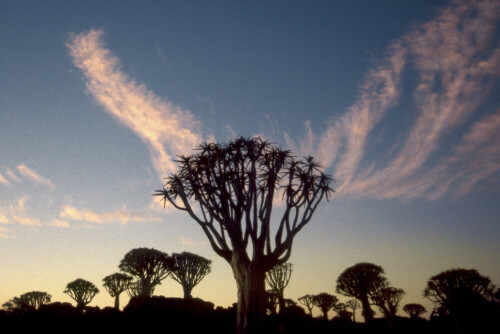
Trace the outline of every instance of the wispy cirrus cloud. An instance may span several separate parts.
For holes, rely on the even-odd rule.
[[[190,111],[184,110],[158,97],[143,85],[137,83],[121,71],[118,59],[111,54],[105,47],[102,38],[103,32],[99,30],[92,30],[74,36],[67,45],[75,66],[79,68],[84,75],[87,89],[106,112],[112,115],[137,134],[148,147],[153,165],[160,179],[175,171],[176,165],[174,161],[178,155],[187,154],[200,143],[201,139],[199,122]]]
[[[85,209],[79,209],[69,205],[64,205],[60,211],[60,218],[64,218],[70,220],[92,223],[102,224],[118,222],[123,225],[132,222],[149,222],[158,221],[160,217],[149,215],[145,215],[131,212],[125,207],[119,210],[115,211],[99,213]]]
[[[45,185],[51,188],[55,188],[51,180],[42,176],[34,170],[28,167],[24,164],[20,164],[22,165],[17,166],[17,169],[20,174],[28,178],[34,182],[38,184]]]
[[[0,175],[0,184],[2,184],[6,186],[10,186],[10,182],[1,174]]]
[[[486,116],[470,127],[470,131],[455,148],[449,157],[433,160],[440,152],[443,138],[459,128],[475,113],[485,113],[478,109],[488,96],[494,78],[500,76],[500,48],[495,39],[500,17],[500,3],[496,1],[453,1],[449,7],[441,10],[435,19],[416,27],[390,46],[388,54],[381,65],[373,69],[366,77],[357,102],[338,120],[332,123],[321,136],[315,136],[310,129],[310,124],[306,124],[308,135],[295,146],[299,151],[313,151],[317,159],[333,169],[334,176],[339,180],[338,190],[340,194],[386,198],[400,198],[423,197],[430,199],[438,198],[452,190],[451,184],[458,185],[452,189],[457,194],[464,195],[471,191],[480,181],[492,176],[498,169],[497,159],[486,156],[495,153],[496,138],[492,134],[496,128],[496,115]],[[372,164],[361,164],[368,146],[367,139],[377,122],[391,114],[386,111],[398,103],[399,89],[402,83],[401,73],[407,68],[417,73],[417,84],[413,90],[415,103],[418,107],[418,116],[401,146],[396,148],[395,155],[379,168]],[[464,147],[475,147],[467,151]],[[485,132],[486,124],[490,130]],[[319,143],[315,148],[313,143]]]

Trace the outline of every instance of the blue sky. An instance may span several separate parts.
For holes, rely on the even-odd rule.
[[[500,167],[499,33],[500,7],[499,1],[312,1],[237,2],[175,1],[3,1],[0,5],[0,268],[0,302],[31,290],[51,292],[54,300],[71,301],[62,291],[69,281],[81,277],[100,285],[103,277],[118,270],[118,261],[133,247],[153,247],[168,252],[192,251],[214,260],[213,271],[192,293],[224,307],[235,302],[236,288],[230,268],[212,252],[202,232],[190,218],[154,202],[151,194],[161,187],[162,178],[175,171],[175,155],[187,153],[202,140],[226,141],[237,136],[261,135],[301,156],[313,155],[337,180],[334,198],[320,207],[312,221],[296,238],[292,259],[294,273],[286,295],[295,299],[305,294],[335,291],[335,280],[346,267],[365,260],[383,266],[392,284],[408,292],[401,304],[416,302],[432,307],[421,295],[428,277],[454,267],[475,268],[500,285],[499,207]],[[157,291],[160,295],[182,296],[181,286],[169,279]],[[103,289],[92,304],[101,306],[112,305],[112,299]]]

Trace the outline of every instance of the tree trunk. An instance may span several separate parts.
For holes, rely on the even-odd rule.
[[[114,306],[116,310],[119,310],[119,294],[116,294],[115,297],[115,306]]]
[[[265,271],[257,264],[251,263],[247,265],[237,262],[233,259],[232,268],[237,284],[238,293],[237,314],[237,334],[248,334],[263,333],[265,326]]]
[[[371,309],[370,304],[368,300],[368,298],[363,298],[361,301],[362,306],[363,310],[363,315],[365,319],[365,323],[367,323],[367,324],[373,320],[373,312]]]
[[[183,288],[184,295],[184,299],[192,299],[192,295],[191,294],[193,287],[192,287],[188,285],[184,285]]]

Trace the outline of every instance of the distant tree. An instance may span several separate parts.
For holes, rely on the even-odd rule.
[[[86,305],[90,303],[94,297],[99,291],[97,287],[92,283],[83,279],[79,278],[67,284],[66,289],[63,291],[76,301],[78,309],[83,309]]]
[[[334,307],[338,301],[338,299],[336,296],[326,293],[321,293],[316,295],[315,296],[314,294],[312,303],[313,301],[314,306],[317,306],[323,313],[323,317],[326,321],[328,318],[328,311]]]
[[[119,269],[137,278],[137,280],[140,284],[140,296],[151,297],[155,287],[171,274],[173,266],[173,260],[168,255],[168,254],[158,250],[150,248],[136,248],[128,252],[121,261],[119,265]]]
[[[308,294],[309,295],[305,295],[299,298],[298,297],[298,301],[308,309],[310,315],[312,316],[312,310],[314,305],[313,302],[313,296]]]
[[[125,274],[121,273],[115,273],[105,277],[103,280],[103,285],[110,295],[110,296],[115,298],[115,302],[114,305],[115,309],[119,310],[119,297],[122,292],[126,291],[133,278]]]
[[[344,303],[336,303],[332,308],[335,312],[340,313],[338,312],[345,311],[347,309],[347,305]]]
[[[366,323],[370,322],[373,318],[373,312],[370,306],[370,296],[375,292],[386,284],[386,279],[384,276],[384,271],[382,267],[371,263],[358,263],[353,266],[348,268],[338,277],[336,291],[340,294],[358,299],[361,303],[363,309],[363,313]]]
[[[489,278],[481,275],[475,269],[451,269],[431,277],[428,281],[424,290],[424,296],[434,303],[444,308],[448,313],[456,318],[463,318],[469,316],[471,311],[479,312],[484,309],[490,304],[494,297],[495,287]]]
[[[379,307],[381,311],[387,319],[391,318],[396,316],[398,306],[401,300],[405,294],[405,290],[393,287],[387,285],[374,290],[370,295],[373,302]]]
[[[240,137],[226,144],[204,143],[198,147],[198,153],[180,157],[179,162],[180,172],[169,177],[163,188],[156,193],[179,210],[186,211],[202,228],[215,252],[231,265],[238,288],[237,325],[237,333],[260,333],[264,327],[265,313],[265,273],[277,265],[285,263],[290,257],[294,236],[309,222],[322,199],[333,191],[330,186],[332,179],[321,171],[318,164],[310,157],[304,162],[295,160],[290,151],[283,150],[260,138],[244,138]],[[275,229],[271,227],[272,206],[281,190],[282,205],[282,216]],[[273,239],[270,231],[276,231]]]
[[[211,271],[211,261],[201,256],[187,252],[184,252],[180,254],[173,254],[172,257],[174,261],[172,276],[174,280],[182,285],[185,299],[192,298],[191,293],[194,287],[201,282],[201,280]]]
[[[285,306],[284,290],[288,284],[290,280],[292,271],[292,263],[284,263],[275,266],[270,270],[266,274],[265,279],[271,290],[275,292],[277,296],[279,305],[279,311],[280,313],[284,310]]]
[[[266,297],[265,306],[267,314],[276,315],[277,313],[276,309],[279,303],[278,297],[276,293],[277,292],[275,292],[271,290],[267,290],[265,294]]]
[[[42,305],[51,302],[51,295],[46,292],[36,291],[33,291],[25,293],[19,297],[22,303],[28,305],[28,307],[32,308],[36,310]]]
[[[425,307],[420,304],[414,303],[408,303],[410,304],[405,304],[403,307],[403,311],[407,313],[410,317],[410,318],[415,319],[420,317],[420,315],[421,315],[426,312],[426,311]]]
[[[353,299],[346,301],[346,306],[352,310],[352,319],[354,323],[355,321],[355,311],[361,307],[361,305],[358,300],[354,299]]]

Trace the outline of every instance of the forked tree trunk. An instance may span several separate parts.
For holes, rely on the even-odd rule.
[[[262,333],[265,328],[265,271],[256,264],[244,265],[240,263],[232,263],[234,275],[237,283],[238,296],[237,311],[237,334],[249,334]]]

